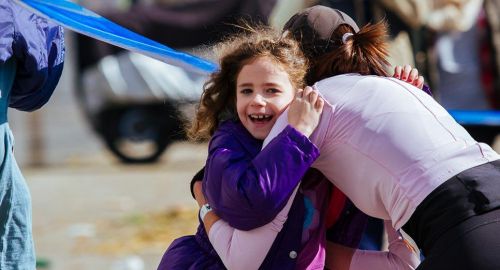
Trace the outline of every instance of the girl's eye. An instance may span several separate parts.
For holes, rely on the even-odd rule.
[[[245,89],[241,89],[240,92],[242,94],[251,94],[252,93],[252,89],[246,88]]]
[[[280,93],[281,91],[279,89],[275,88],[271,88],[267,89],[267,92],[270,93]]]

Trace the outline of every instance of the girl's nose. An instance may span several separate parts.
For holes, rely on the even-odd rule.
[[[265,98],[261,95],[260,94],[256,94],[252,100],[251,105],[256,106],[264,106],[266,102]]]

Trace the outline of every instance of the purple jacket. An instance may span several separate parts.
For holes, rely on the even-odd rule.
[[[58,82],[62,72],[65,54],[63,28],[43,18],[37,16],[10,0],[0,0],[0,64],[3,64],[10,60],[15,59],[17,64],[16,77],[10,95],[10,107],[25,111],[31,111],[39,108],[47,102],[52,94]]]
[[[272,221],[286,203],[293,190],[319,154],[317,148],[304,136],[289,126],[265,148],[261,151],[262,141],[253,138],[239,122],[227,121],[220,125],[210,143],[203,184],[205,195],[216,213],[233,227],[242,230],[254,229]],[[166,252],[158,269],[224,269],[224,268],[211,246],[201,225],[196,235],[183,237],[174,241]],[[260,269],[294,269],[296,261],[289,256],[291,251],[299,252],[301,248],[301,241],[305,212],[303,194],[297,193],[285,224],[272,246]],[[359,210],[349,208],[341,216],[343,226],[335,229],[342,231],[345,242],[335,240],[335,236],[328,239],[354,248],[358,244],[367,219],[352,218],[359,215]],[[205,254],[195,256],[191,254]]]

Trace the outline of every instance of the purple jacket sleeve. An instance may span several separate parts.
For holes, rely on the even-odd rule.
[[[431,96],[433,96],[432,90],[431,89],[428,85],[424,84],[422,89],[423,91]]]
[[[237,129],[232,129],[221,126],[212,139],[209,146],[209,152],[203,186],[206,198],[216,213],[233,227],[242,230],[250,230],[264,225],[272,221],[279,211],[283,208],[292,192],[310,166],[319,155],[318,149],[304,136],[289,126],[281,133],[264,149],[260,152],[261,142],[252,144],[250,140],[244,140],[245,136],[251,136],[247,133],[241,132]]]
[[[0,34],[0,64],[12,58],[16,58],[17,66],[16,77],[12,88],[10,102],[9,106],[18,109],[26,111],[31,111],[39,108],[47,102],[52,94],[62,73],[65,52],[63,28],[47,20],[38,16],[9,0],[2,0],[0,3],[0,23],[1,27]]]

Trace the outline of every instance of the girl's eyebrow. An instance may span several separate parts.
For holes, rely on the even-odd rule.
[[[266,83],[262,84],[262,86],[267,87],[275,87],[280,86],[280,84],[274,83],[273,83],[269,82],[271,83]],[[255,84],[251,83],[242,83],[238,85],[236,86],[238,87],[251,87]]]
[[[237,87],[249,87],[253,86],[253,83],[244,83],[237,85]]]
[[[266,83],[262,85],[264,86],[271,87],[275,87],[280,86],[280,84],[274,83]]]

